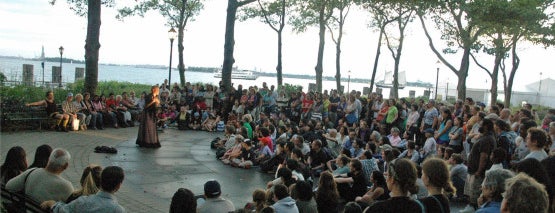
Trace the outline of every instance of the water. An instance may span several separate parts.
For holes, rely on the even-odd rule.
[[[99,70],[98,77],[99,81],[121,81],[153,85],[162,83],[168,76],[168,69],[142,68],[138,68],[131,66],[103,65],[99,65]],[[35,82],[43,82],[43,74],[41,65],[41,61],[37,61],[21,59],[16,59],[0,58],[0,71],[6,75],[8,81],[21,81],[22,77],[22,64],[30,64],[34,65],[34,78]],[[197,82],[208,83],[218,85],[220,78],[214,78],[212,73],[192,72],[188,70],[185,74],[186,81],[194,83]],[[262,76],[255,80],[251,80],[231,79],[235,86],[242,84],[243,88],[251,86],[261,86],[263,81],[270,85],[277,85],[277,77],[270,77]],[[62,63],[62,76],[63,82],[74,82],[75,78],[75,68],[84,68],[85,64],[67,63]],[[315,83],[315,79],[284,78],[283,82],[288,84],[297,85],[301,85],[306,92],[309,83]],[[422,96],[427,88],[413,87],[406,87],[398,92],[400,97],[409,97],[409,91],[414,90],[417,96]],[[52,79],[52,66],[58,66],[61,64],[54,62],[45,62],[44,75],[44,81],[49,83]],[[369,83],[360,83],[343,81],[342,84],[346,89],[362,91],[364,87],[369,87]],[[336,89],[336,81],[323,81],[323,89],[327,90]],[[172,70],[172,82],[179,82],[179,72],[176,70]],[[382,93],[385,97],[389,97],[389,88],[384,88]]]

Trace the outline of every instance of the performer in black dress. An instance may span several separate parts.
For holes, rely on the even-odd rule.
[[[159,89],[156,85],[151,88],[151,93],[145,97],[145,106],[142,114],[141,115],[141,119],[139,127],[138,136],[136,142],[136,144],[140,147],[155,148],[159,148],[160,146],[158,135],[156,127],[156,110],[160,103],[159,96]]]

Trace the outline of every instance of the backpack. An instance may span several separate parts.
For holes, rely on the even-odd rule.
[[[515,153],[516,147],[516,139],[518,136],[516,132],[512,131],[507,131],[509,132],[502,132],[500,135],[500,137],[506,137],[509,142],[509,146],[508,144],[509,149],[507,154],[510,156],[511,156]]]

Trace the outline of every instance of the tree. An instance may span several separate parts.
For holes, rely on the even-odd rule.
[[[325,42],[325,38],[326,26],[333,13],[333,7],[332,0],[295,0],[294,7],[295,15],[291,18],[291,23],[293,26],[293,30],[297,32],[304,32],[310,26],[318,26],[319,30],[319,41],[317,59],[317,63],[315,67],[316,79],[316,83],[317,91],[320,92],[322,91],[323,58],[324,52]]]
[[[408,23],[412,21],[414,12],[414,8],[408,4],[395,3],[388,5],[389,9],[386,8],[385,14],[390,14],[389,20],[395,20],[396,25],[398,31],[397,38],[392,38],[392,33],[385,31],[384,35],[386,40],[387,46],[389,50],[394,61],[393,87],[390,91],[390,98],[398,99],[399,79],[398,80],[400,60],[402,53],[403,45],[405,37],[405,30]]]
[[[381,52],[381,48],[384,32],[385,34],[385,29],[387,25],[395,21],[395,19],[390,19],[385,13],[384,9],[388,3],[381,1],[363,0],[365,1],[357,1],[357,3],[361,4],[363,8],[368,10],[372,16],[370,27],[378,28],[379,36],[377,43],[376,53],[374,59],[374,63],[370,83],[370,91],[373,91],[374,86],[375,82],[375,78],[377,71],[380,56]]]
[[[517,53],[517,44],[521,41],[526,40],[536,44],[541,44],[545,46],[549,46],[554,44],[553,34],[555,35],[553,30],[554,22],[552,14],[549,11],[553,9],[554,0],[539,1],[515,0],[511,1],[506,0],[504,1],[485,1],[479,2],[479,6],[474,7],[474,20],[481,25],[485,32],[482,40],[483,48],[483,52],[495,56],[492,70],[486,68],[474,55],[472,55],[474,62],[481,68],[488,73],[492,79],[491,92],[491,98],[492,102],[497,100],[498,91],[497,93],[498,78],[499,70],[503,75],[503,81],[505,96],[504,106],[509,107],[510,103],[514,78],[520,64],[520,59]],[[511,56],[511,67],[508,80],[506,70],[505,59]]]
[[[230,91],[231,85],[231,80],[232,68],[235,61],[234,56],[233,58],[235,40],[234,42],[234,30],[237,11],[238,8],[250,3],[254,2],[256,0],[245,0],[241,1],[235,0],[228,0],[228,3],[226,19],[225,39],[224,46],[224,59],[222,69],[222,81],[223,85],[222,91]]]
[[[330,32],[332,39],[336,46],[336,76],[335,74],[336,82],[336,86],[338,91],[340,90],[341,86],[341,45],[343,34],[343,27],[345,23],[346,18],[349,13],[351,4],[351,0],[337,0],[334,3],[336,9],[338,13],[331,16],[332,22],[327,23],[327,27]],[[335,38],[334,33],[334,29],[338,30],[337,31],[337,38]],[[343,92],[345,91],[340,91]]]
[[[419,7],[421,8],[417,12],[419,18],[431,49],[441,62],[457,75],[458,79],[457,88],[458,93],[456,98],[461,99],[466,98],[466,79],[468,75],[471,50],[478,48],[476,44],[479,36],[484,32],[471,18],[471,1],[461,0],[451,0],[449,1],[424,1]],[[425,14],[429,14],[430,18],[434,21],[436,28],[441,31],[441,40],[446,41],[447,47],[440,52],[437,48],[427,28],[425,20]],[[462,52],[459,67],[457,68],[446,60],[443,54],[456,54],[460,49]]]
[[[185,86],[185,77],[184,54],[183,56],[184,48],[183,42],[184,34],[184,30],[189,20],[194,21],[194,16],[198,15],[203,6],[201,0],[147,0],[137,4],[133,8],[129,7],[125,7],[119,10],[118,19],[122,20],[126,17],[136,15],[143,17],[148,11],[153,10],[159,11],[161,15],[167,19],[167,24],[172,27],[177,27],[178,31],[178,47],[179,61],[178,68],[180,76],[180,83],[182,87]]]
[[[113,7],[114,3],[113,0],[67,0],[68,4],[70,4],[70,9],[74,11],[79,16],[87,16],[88,21],[87,28],[87,32],[85,44],[85,85],[84,83],[85,91],[95,95],[98,85],[98,64],[100,44],[99,40],[100,36],[101,14],[101,5],[104,5],[108,7]],[[56,2],[56,0],[51,0],[50,2],[53,6]]]
[[[274,0],[266,1],[258,0],[258,5],[254,6],[247,6],[242,10],[244,14],[242,15],[240,20],[244,21],[245,20],[251,18],[261,18],[261,21],[269,25],[271,29],[277,33],[278,37],[278,43],[277,47],[278,51],[277,58],[277,64],[276,68],[278,87],[282,86],[283,82],[282,71],[282,33],[286,23],[285,17],[287,16],[286,10],[290,5],[290,0]]]

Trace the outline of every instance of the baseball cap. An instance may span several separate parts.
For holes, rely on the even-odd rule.
[[[221,188],[219,183],[215,180],[210,180],[204,184],[204,191],[206,195],[209,195],[216,196],[221,194]]]
[[[424,130],[425,133],[429,133],[433,134],[435,132],[433,128],[428,128]]]
[[[67,95],[67,97],[73,97],[73,93],[69,92]]]
[[[252,143],[250,139],[244,139],[243,142],[248,146],[252,146]]]

